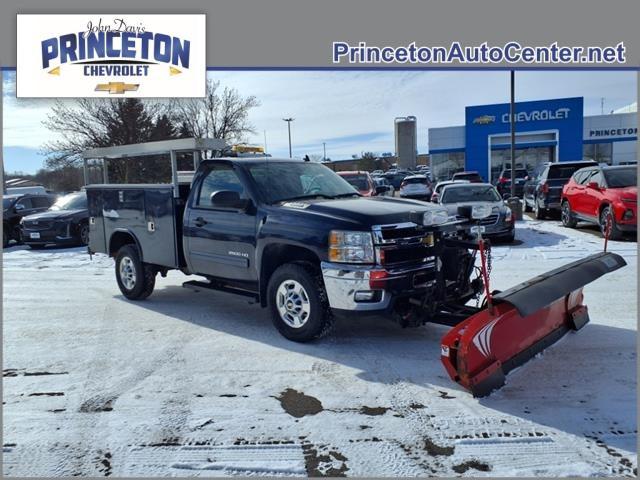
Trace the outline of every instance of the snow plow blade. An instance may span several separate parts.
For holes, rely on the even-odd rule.
[[[559,340],[570,330],[578,330],[589,321],[587,307],[582,304],[583,298],[582,288],[603,275],[627,265],[621,256],[611,253],[598,253],[546,273],[511,288],[494,296],[492,309],[485,308],[452,328],[443,338],[441,344],[441,360],[452,379],[467,389],[476,397],[483,397],[504,385],[507,374]]]

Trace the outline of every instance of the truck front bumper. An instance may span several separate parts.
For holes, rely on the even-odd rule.
[[[403,268],[386,269],[381,266],[374,265],[360,266],[325,262],[321,263],[323,278],[330,306],[333,310],[357,312],[368,312],[372,313],[389,310],[393,305],[393,301],[399,296],[410,295],[425,290],[436,280],[436,258],[419,265]]]

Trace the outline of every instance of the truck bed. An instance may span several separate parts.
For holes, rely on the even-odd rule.
[[[184,206],[191,186],[184,184],[180,186],[179,196],[174,196],[174,184],[95,184],[86,187],[90,220],[90,251],[97,253],[115,254],[110,247],[111,241],[119,235],[128,234],[134,237],[139,244],[143,262],[169,268],[182,268],[185,264],[182,248],[182,225]]]

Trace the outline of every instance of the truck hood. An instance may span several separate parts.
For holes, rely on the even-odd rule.
[[[302,211],[354,223],[368,227],[375,225],[394,224],[410,221],[411,212],[422,212],[440,208],[430,203],[385,197],[360,197],[331,200],[295,201],[282,203],[282,208]]]

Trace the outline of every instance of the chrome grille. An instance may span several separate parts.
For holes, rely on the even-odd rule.
[[[497,223],[499,216],[498,214],[493,214],[479,221],[480,225],[492,225],[496,223]]]

